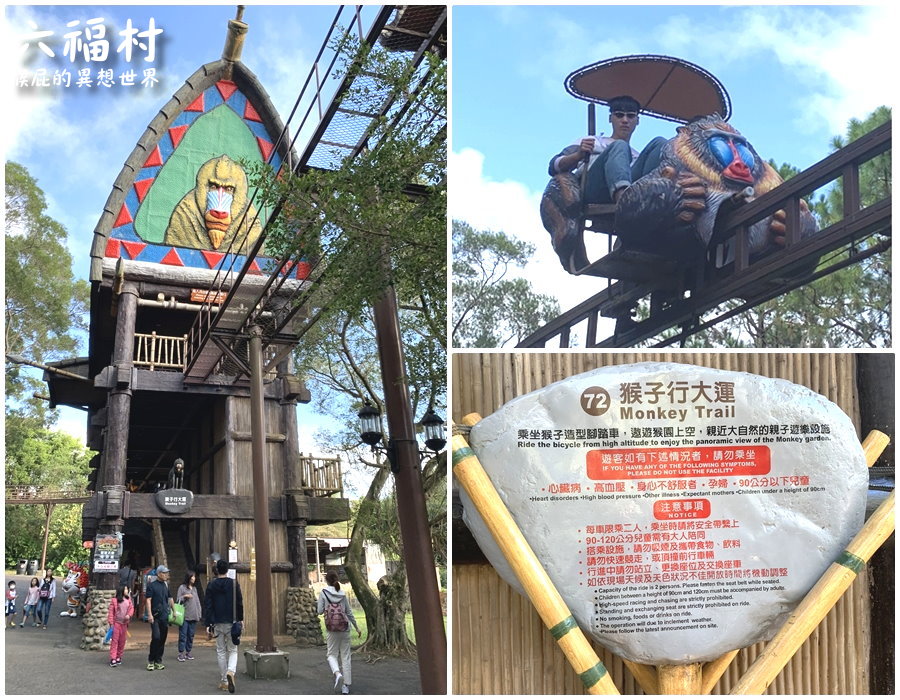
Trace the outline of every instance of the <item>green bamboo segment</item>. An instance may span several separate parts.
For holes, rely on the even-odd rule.
[[[848,555],[866,562],[872,555],[894,531],[894,508],[895,496],[893,492],[873,514],[847,548],[839,561],[832,564],[765,649],[732,690],[730,694],[760,694],[765,691],[791,658],[853,582],[858,574],[844,563]]]
[[[569,609],[519,529],[477,458],[462,435],[454,435],[451,442],[454,477],[466,491],[516,575],[546,627],[552,632],[564,654],[591,694],[620,694],[582,631],[574,622]],[[476,413],[463,418],[463,423],[471,425],[481,419]]]

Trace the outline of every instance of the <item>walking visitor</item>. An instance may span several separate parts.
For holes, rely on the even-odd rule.
[[[361,636],[360,629],[351,611],[346,593],[341,590],[337,572],[329,571],[326,575],[326,587],[320,593],[317,603],[317,613],[324,616],[326,630],[327,660],[334,677],[334,691],[340,687],[342,694],[350,694],[351,674],[350,624],[356,629],[357,635]]]
[[[114,667],[122,664],[122,656],[126,642],[128,625],[134,613],[134,607],[129,586],[120,585],[110,603],[108,614],[108,621],[113,631],[110,646],[110,657],[109,666]]]
[[[243,601],[240,587],[236,580],[228,576],[228,562],[220,559],[216,564],[216,577],[206,589],[203,618],[210,634],[215,636],[218,666],[220,674],[219,689],[235,693],[235,675],[237,667],[239,636],[235,637],[234,632],[240,630],[239,624],[243,619]]]
[[[202,614],[201,606],[195,585],[196,581],[196,574],[192,571],[188,571],[185,576],[184,581],[176,593],[175,601],[184,606],[184,619],[179,631],[178,649],[179,653],[177,659],[180,663],[195,658],[191,655],[196,625]]]
[[[56,596],[56,582],[52,570],[49,568],[45,570],[45,574],[40,586],[37,613],[38,621],[42,624],[42,628],[46,630],[50,617],[50,613],[53,600]]]
[[[24,627],[29,616],[33,619],[32,627],[38,627],[38,620],[36,612],[39,600],[40,588],[40,580],[35,577],[30,580],[29,588],[23,606],[23,615],[20,627]]]
[[[151,626],[151,639],[147,667],[147,671],[162,670],[166,667],[162,663],[168,631],[168,618],[173,602],[167,583],[169,576],[169,569],[164,565],[159,565],[156,570],[156,579],[147,585],[145,594],[147,619]]]

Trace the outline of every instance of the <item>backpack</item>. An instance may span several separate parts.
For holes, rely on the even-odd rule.
[[[349,622],[343,610],[342,601],[334,602],[325,593],[327,603],[324,614],[326,630],[330,631],[339,632],[347,631],[349,628]]]
[[[40,588],[39,596],[41,599],[45,599],[49,598],[51,585],[50,582],[44,581]]]

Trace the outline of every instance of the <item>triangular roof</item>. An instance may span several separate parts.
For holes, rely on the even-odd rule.
[[[91,251],[90,282],[102,281],[103,257],[134,259],[152,263],[173,264],[209,268],[209,256],[203,256],[204,251],[146,242],[135,235],[131,225],[137,210],[152,185],[152,179],[164,164],[164,160],[175,151],[193,120],[211,107],[208,103],[229,104],[255,135],[260,157],[264,160],[278,146],[270,161],[276,169],[283,161],[296,162],[296,155],[292,150],[288,159],[288,136],[278,140],[284,126],[268,95],[254,74],[239,60],[220,60],[204,65],[188,78],[150,123],[126,161],[114,184],[94,233]]]

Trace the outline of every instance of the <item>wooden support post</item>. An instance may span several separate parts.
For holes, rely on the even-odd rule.
[[[302,479],[297,420],[297,399],[282,399],[280,407],[285,438],[282,448],[283,472],[283,486],[285,494],[297,493],[302,489]],[[307,520],[288,520],[286,527],[289,560],[295,565],[289,575],[289,586],[294,587],[309,587],[308,558],[306,544]],[[279,379],[289,375],[291,367],[289,359],[285,359],[277,366]]]
[[[522,534],[467,441],[462,435],[453,435],[451,443],[454,476],[469,496],[523,587],[542,620],[583,682],[589,694],[619,694],[606,669],[575,620],[553,583]],[[473,412],[462,419],[462,424],[473,425],[482,418]]]
[[[46,556],[48,544],[50,524],[52,514],[54,507],[54,503],[44,503],[46,516],[44,527],[42,551],[40,566],[40,571],[44,573],[46,564]]]
[[[387,284],[382,296],[374,305],[374,321],[390,439],[395,449],[392,467],[394,471],[398,515],[412,611],[422,692],[426,694],[447,694],[447,643],[437,579],[434,566],[434,554],[421,474],[420,460],[411,405],[399,321],[396,293],[393,285]]]
[[[893,492],[878,508],[840,556],[826,571],[732,690],[730,694],[759,694],[763,693],[853,582],[871,556],[893,532],[895,523],[894,510],[895,496]],[[873,430],[863,443],[867,465],[873,464],[889,438]]]
[[[251,400],[252,464],[254,507],[254,538],[257,568],[256,579],[256,594],[258,618],[256,651],[261,653],[276,652],[273,631],[273,617],[268,512],[268,481],[265,439],[266,429],[263,380],[262,329],[256,325],[249,327],[249,357],[251,388]]]
[[[697,663],[678,665],[661,665],[657,667],[659,695],[695,695],[700,694],[702,683],[702,664]]]

